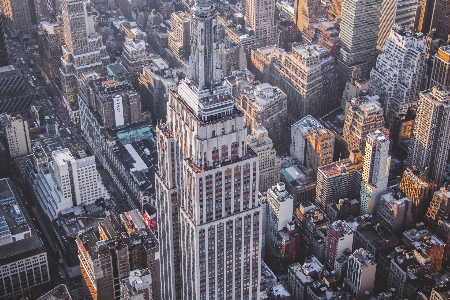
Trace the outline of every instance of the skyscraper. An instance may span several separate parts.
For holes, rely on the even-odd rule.
[[[379,31],[378,34],[377,49],[382,51],[386,40],[389,36],[392,28],[394,24],[396,12],[397,2],[399,0],[382,0]]]
[[[10,31],[13,36],[17,36],[21,34],[30,32],[33,28],[32,19],[32,12],[31,1],[4,0],[0,0],[2,11],[4,15],[7,22],[6,23]]]
[[[429,33],[431,31],[435,31],[435,37],[447,41],[448,37],[450,33],[450,15],[448,12],[450,8],[450,3],[446,0],[422,0],[418,25],[418,30],[425,34]]]
[[[66,106],[70,113],[72,119],[76,121],[78,113],[76,105],[76,95],[78,88],[78,78],[83,72],[102,69],[109,63],[109,57],[106,51],[106,46],[103,45],[101,35],[95,32],[93,15],[88,10],[88,0],[62,0],[62,12],[64,27],[64,38],[65,44],[62,48],[63,55],[62,58],[62,67],[60,70],[61,83]]]
[[[243,113],[234,106],[234,100],[222,82],[222,71],[219,67],[219,50],[217,32],[216,9],[210,1],[200,0],[192,8],[192,43],[189,69],[187,79],[182,81],[176,90],[171,91],[167,107],[167,123],[158,125],[156,137],[159,154],[156,178],[156,196],[158,200],[158,211],[161,269],[161,298],[169,300],[176,299],[258,299],[260,278],[261,210],[258,199],[259,158],[246,144],[247,131]]]
[[[392,123],[399,114],[406,114],[409,108],[418,98],[420,91],[424,89],[427,81],[426,70],[427,66],[426,61],[426,47],[423,33],[415,34],[411,31],[396,27],[390,31],[390,34],[384,45],[383,52],[378,56],[376,66],[372,70],[370,76],[370,84],[374,93],[380,96],[380,102],[384,103],[386,110],[386,121]]]
[[[276,40],[277,28],[275,25],[275,1],[253,0],[245,0],[245,20],[250,26],[253,29],[255,38],[253,47],[256,48],[268,46],[276,44]]]
[[[447,92],[433,87],[431,91],[427,91],[421,92],[418,105],[417,115],[414,128],[412,142],[409,148],[407,164],[410,168],[414,166],[419,169],[426,168],[431,180],[435,182],[440,186],[443,182],[443,177],[447,160],[448,153],[450,146],[450,109],[449,96]]]
[[[377,130],[367,135],[362,173],[361,192],[361,214],[374,214],[378,205],[378,202],[382,194],[386,192],[387,187],[390,163],[389,146],[390,143],[387,135]]]
[[[435,87],[442,88],[446,90],[450,90],[450,46],[444,46],[439,48],[437,52],[433,58],[433,65],[431,73],[430,84],[430,88]]]
[[[375,54],[378,36],[380,21],[380,12],[382,4],[382,0],[343,0],[342,7],[342,20],[340,26],[340,50],[337,56],[337,71],[339,80],[338,85],[338,94],[341,94],[345,86],[346,82],[350,79],[352,68],[359,65],[361,72],[361,78],[368,78],[370,70],[375,64]]]

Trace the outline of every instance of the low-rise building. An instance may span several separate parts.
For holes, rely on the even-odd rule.
[[[357,217],[360,212],[360,208],[359,201],[355,199],[349,200],[348,198],[340,199],[333,203],[333,202],[328,203],[326,213],[331,223],[338,220],[345,220],[350,217]]]
[[[307,296],[307,287],[315,281],[320,279],[323,271],[323,266],[318,260],[315,256],[310,256],[305,259],[305,263],[302,265],[298,263],[294,263],[288,267],[288,275],[287,284],[288,288],[292,295],[294,300],[300,300],[309,299]]]
[[[294,209],[299,207],[300,204],[304,202],[315,198],[316,187],[316,183],[315,179],[313,175],[312,169],[306,169],[303,165],[299,163],[297,159],[291,156],[284,156],[281,161],[280,180],[285,183],[286,189],[293,198],[294,199],[293,203]]]
[[[299,228],[300,232],[302,232],[302,239],[300,244],[299,261],[304,262],[307,257],[313,255],[323,264],[325,260],[326,244],[326,239],[327,229],[329,225],[329,221],[323,212],[316,206],[310,202],[307,201],[300,204],[300,205],[295,211],[294,218],[296,224]]]

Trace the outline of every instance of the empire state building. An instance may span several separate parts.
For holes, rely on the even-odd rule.
[[[258,200],[259,161],[257,155],[246,144],[247,129],[243,113],[235,107],[233,98],[223,84],[219,53],[217,34],[216,7],[207,0],[199,0],[192,9],[191,42],[192,47],[187,79],[181,82],[177,89],[171,91],[167,105],[167,123],[157,126],[158,170],[155,183],[158,208],[162,299],[172,300],[213,299],[259,299],[259,288],[261,256],[260,252],[261,236],[261,210]]]

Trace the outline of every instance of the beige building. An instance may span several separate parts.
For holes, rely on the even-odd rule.
[[[322,5],[320,0],[299,0],[295,2],[295,8],[294,6],[295,14],[295,21],[299,30],[302,31],[308,27],[310,23],[317,23],[320,19],[324,19],[327,17],[327,13],[326,9]]]
[[[276,37],[277,29],[275,25],[275,1],[255,0],[245,0],[245,20],[249,25],[253,29],[255,38],[253,46],[255,48],[263,47],[276,44]]]
[[[11,158],[27,155],[31,153],[31,147],[28,126],[28,122],[20,117],[13,117],[4,113],[0,115],[0,121],[2,132],[7,142]]]
[[[345,118],[343,130],[343,138],[346,143],[349,150],[358,149],[364,154],[365,148],[366,138],[368,134],[377,130],[383,130],[384,125],[383,110],[381,107],[379,102],[372,97],[365,97],[360,100],[356,100],[351,103]]]
[[[318,117],[323,115],[337,107],[336,86],[336,78],[334,62],[334,58],[321,46],[314,44],[312,45],[306,45],[296,46],[292,48],[292,52],[288,53],[275,47],[268,47],[252,50],[251,55],[251,71],[255,73],[256,79],[267,82],[278,87],[286,93],[288,100],[288,111],[290,125],[308,115]]]
[[[291,126],[291,139],[290,154],[294,156],[303,165],[308,168],[312,168],[314,175],[319,167],[332,163],[333,159],[335,138],[334,134],[329,130],[324,128],[316,119],[308,115]]]
[[[0,0],[2,10],[6,18],[8,27],[10,32],[13,36],[17,36],[23,33],[27,33],[33,30],[32,17],[32,9],[30,5],[31,1],[17,0]]]
[[[251,85],[243,89],[236,99],[236,104],[244,113],[247,125],[249,130],[254,127],[261,125],[267,129],[269,137],[274,141],[276,151],[278,152],[287,150],[288,144],[286,138],[285,138],[288,131],[287,114],[287,101],[286,94],[277,87],[275,87],[267,83],[256,83],[255,85]]]
[[[279,157],[278,158],[276,152],[274,149],[272,141],[268,136],[267,130],[262,126],[257,126],[252,129],[252,134],[248,135],[247,140],[248,146],[255,152],[256,152],[259,158],[259,168],[260,172],[259,183],[259,191],[265,192],[279,181],[280,175],[281,165],[281,161]]]
[[[171,14],[171,29],[168,33],[168,45],[177,59],[179,61],[183,60],[187,60],[190,54],[190,33],[191,13],[183,12],[179,12],[175,12]]]

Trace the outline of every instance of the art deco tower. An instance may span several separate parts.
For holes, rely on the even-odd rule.
[[[62,0],[62,12],[64,27],[64,38],[65,44],[62,48],[63,55],[61,59],[62,64],[62,68],[60,69],[63,94],[66,104],[73,118],[77,113],[68,107],[76,102],[76,94],[78,87],[78,78],[84,72],[104,68],[109,62],[109,57],[106,51],[106,46],[103,45],[101,35],[95,32],[93,15],[88,12],[88,0]]]
[[[158,212],[161,274],[161,299],[259,299],[261,226],[261,211],[257,196],[258,190],[259,158],[246,144],[247,132],[243,113],[234,106],[234,100],[222,82],[222,73],[219,62],[219,48],[217,36],[216,9],[209,1],[201,0],[196,2],[192,10],[191,55],[187,79],[181,82],[177,89],[171,91],[167,105],[167,123],[157,126],[158,162],[158,171],[156,175],[156,194],[158,201]]]

